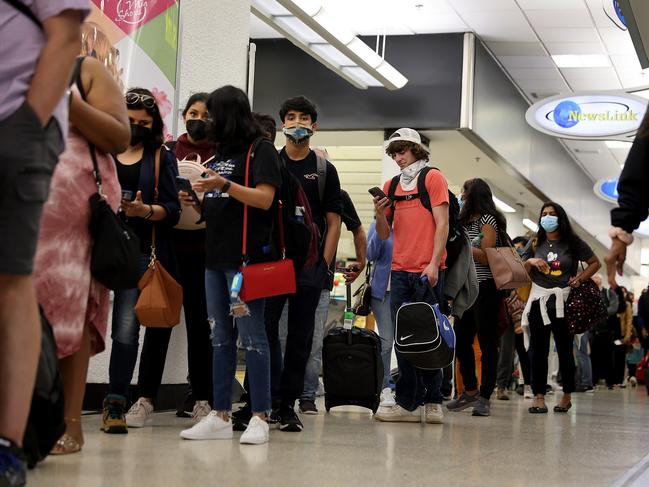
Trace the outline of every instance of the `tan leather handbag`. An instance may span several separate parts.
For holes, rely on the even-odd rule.
[[[518,253],[511,243],[509,236],[504,232],[500,232],[500,243],[506,245],[501,247],[487,248],[485,251],[490,269],[494,279],[497,289],[517,289],[530,284],[531,280]]]
[[[183,288],[178,284],[157,259],[156,254],[156,235],[154,223],[152,233],[151,261],[148,268],[140,280],[138,286],[141,291],[135,307],[135,313],[141,325],[147,327],[153,327],[168,328],[177,325],[180,321],[180,314],[183,301]],[[160,149],[157,150],[155,158],[155,180],[154,203],[158,201],[158,187],[160,167]]]

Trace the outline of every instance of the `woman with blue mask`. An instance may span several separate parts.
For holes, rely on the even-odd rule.
[[[573,355],[573,337],[570,333],[564,317],[564,306],[571,288],[579,286],[594,275],[600,267],[600,262],[588,245],[575,234],[565,211],[560,205],[549,201],[543,205],[539,218],[539,230],[531,248],[527,255],[525,266],[533,282],[529,299],[522,316],[522,326],[525,333],[525,342],[531,351],[532,365],[532,388],[535,396],[533,405],[528,409],[531,414],[548,413],[545,399],[550,341],[550,333],[553,335],[559,357],[560,370],[563,381],[563,395],[553,410],[557,413],[566,413],[571,407],[571,394],[575,389],[575,365]],[[587,266],[579,265],[585,262]]]

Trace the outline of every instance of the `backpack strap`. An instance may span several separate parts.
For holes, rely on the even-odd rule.
[[[43,32],[43,26],[42,22],[41,22],[30,8],[19,0],[6,0],[4,1],[13,7],[27,17]]]
[[[430,170],[435,169],[431,167],[424,167],[418,175],[417,182],[417,193],[405,195],[396,196],[396,189],[400,179],[400,174],[393,177],[391,181],[388,193],[388,197],[395,203],[401,201],[407,201],[415,199],[419,199],[424,207],[432,214],[432,207],[426,185],[426,176]],[[392,206],[396,209],[396,204]]]
[[[392,178],[388,191],[388,198],[393,201],[395,201],[396,196],[395,195],[397,186],[399,183],[400,177],[401,176],[397,175]]]
[[[321,204],[324,202],[324,198],[326,182],[327,166],[327,161],[322,151],[318,150],[314,150],[315,154],[316,154],[317,164],[318,186],[319,196]]]

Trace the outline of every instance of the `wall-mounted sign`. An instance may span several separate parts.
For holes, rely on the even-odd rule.
[[[619,28],[624,31],[628,30],[627,29],[627,24],[622,9],[618,0],[603,0],[603,9],[608,18]]]
[[[635,134],[647,109],[647,100],[643,98],[623,92],[585,92],[573,94],[569,96],[561,95],[545,99],[531,106],[526,113],[526,120],[534,128],[544,133],[561,138],[584,140],[622,140],[629,141]]]
[[[594,191],[597,196],[609,202],[613,203],[617,203],[618,197],[617,187],[618,183],[618,177],[613,178],[608,178],[602,179],[597,182],[594,187]]]

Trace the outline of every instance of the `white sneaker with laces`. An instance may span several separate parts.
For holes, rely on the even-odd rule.
[[[133,404],[125,416],[127,426],[131,428],[140,428],[151,425],[153,420],[153,414],[154,408],[152,403],[141,397],[137,402]]]
[[[413,411],[409,411],[403,408],[400,405],[396,404],[394,406],[384,407],[381,405],[374,416],[375,420],[383,422],[414,422],[419,423],[422,419],[422,408],[418,407]]]
[[[444,416],[443,410],[441,404],[429,403],[425,405],[425,422],[431,424],[442,424]]]
[[[267,443],[269,440],[269,427],[268,423],[257,416],[253,416],[250,421],[247,428],[240,438],[240,444],[253,444],[258,445]]]
[[[392,390],[388,387],[387,387],[382,390],[380,397],[380,406],[383,407],[391,407],[395,405],[397,405],[396,404]]]
[[[180,433],[180,438],[191,440],[205,440],[228,439],[232,439],[233,435],[232,420],[225,421],[219,417],[216,411],[212,411],[198,423],[191,428],[184,430]]]
[[[527,399],[533,399],[534,397],[534,393],[533,395],[532,389],[530,385],[525,385],[524,388],[524,398]]]
[[[204,418],[211,412],[211,408],[208,401],[196,401],[192,411],[192,419],[197,423],[201,421]]]

